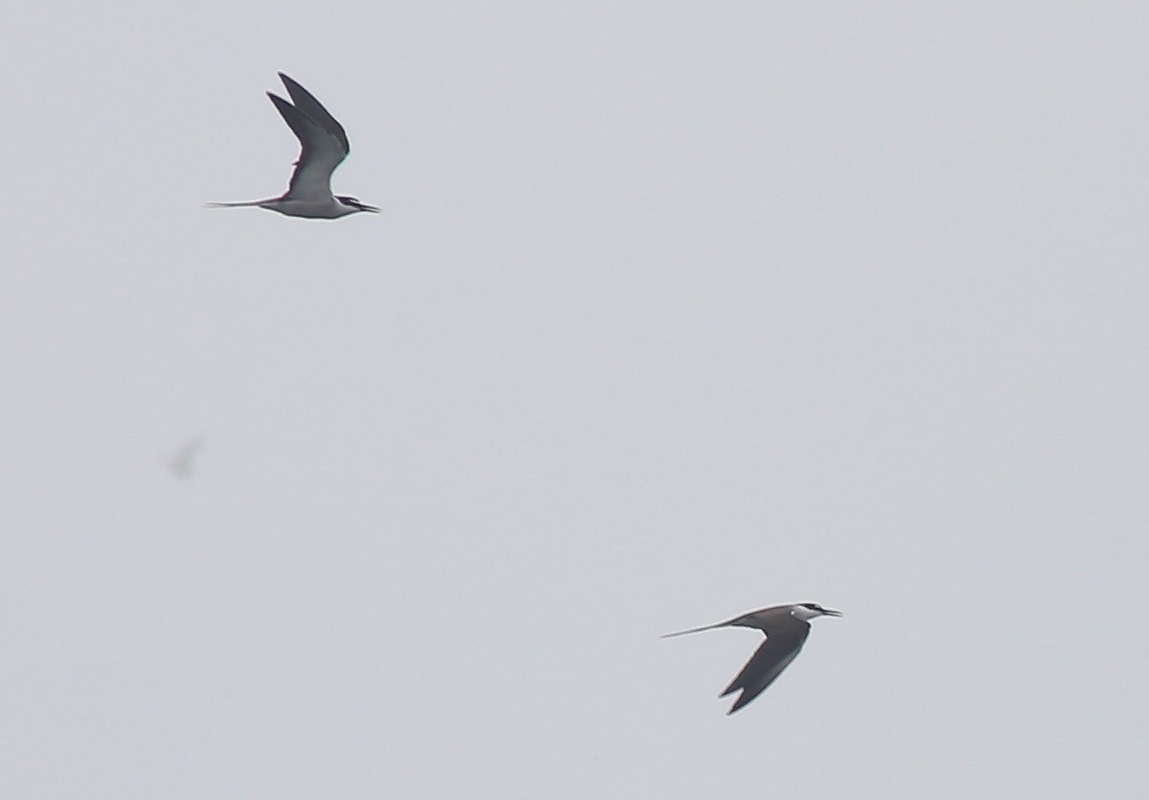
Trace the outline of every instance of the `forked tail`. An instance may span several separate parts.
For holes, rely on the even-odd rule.
[[[683,635],[720,628],[729,625],[729,622],[722,622],[713,624],[661,635],[659,638],[671,638]]]
[[[262,200],[260,201],[236,202],[206,202],[203,207],[216,208],[252,207],[260,207],[267,200]]]

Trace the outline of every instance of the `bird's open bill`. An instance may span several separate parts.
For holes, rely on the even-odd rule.
[[[732,714],[756,698],[778,677],[800,652],[810,632],[809,620],[821,616],[842,617],[842,612],[812,603],[796,603],[764,608],[718,623],[666,634],[661,639],[725,627],[746,627],[761,630],[766,638],[739,673],[719,696],[724,697],[735,692],[741,692],[728,714]]]
[[[290,102],[268,91],[267,95],[300,142],[301,150],[286,193],[276,198],[246,202],[208,203],[213,207],[259,207],[291,216],[318,219],[334,219],[360,212],[380,213],[380,208],[359,202],[355,197],[333,195],[330,184],[332,174],[349,154],[349,141],[343,127],[312,94],[291,78],[281,72],[280,76],[291,98]]]

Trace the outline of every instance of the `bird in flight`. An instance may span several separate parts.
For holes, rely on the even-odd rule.
[[[810,629],[809,620],[822,616],[840,617],[843,613],[812,603],[800,603],[775,606],[754,611],[726,621],[664,635],[660,638],[667,638],[724,627],[742,627],[759,629],[765,634],[766,639],[734,679],[718,697],[724,697],[738,691],[742,692],[727,713],[732,714],[755,699],[778,677],[800,652],[809,634]]]
[[[208,203],[213,207],[258,207],[297,217],[333,219],[360,212],[379,212],[379,208],[361,202],[355,197],[333,195],[330,185],[331,175],[349,153],[349,142],[344,129],[313,95],[286,74],[278,73],[292,99],[292,103],[270,92],[268,96],[301,143],[301,151],[286,193],[279,197],[259,201]]]
[[[175,455],[168,460],[168,466],[173,475],[178,478],[185,479],[191,478],[194,472],[195,460],[207,440],[206,436],[200,435],[188,440]]]

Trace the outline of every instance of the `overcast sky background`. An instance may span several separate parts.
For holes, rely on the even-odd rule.
[[[1148,6],[1143,3],[450,3],[22,4],[0,28],[4,125],[0,329],[0,796],[22,800],[472,798],[1115,798],[1146,796],[1149,461]],[[204,210],[204,201],[269,198],[283,191],[298,144],[262,92],[281,91],[277,69],[301,81],[347,126],[353,149],[334,186],[384,210],[331,222],[294,219],[256,209]],[[717,695],[760,642],[758,633],[734,629],[661,642],[658,635],[789,600],[822,602],[847,616],[818,621],[802,655],[765,695],[731,718]],[[207,436],[191,479],[177,479],[164,463],[195,435]]]

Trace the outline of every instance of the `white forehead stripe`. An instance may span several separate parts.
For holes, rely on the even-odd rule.
[[[801,620],[806,621],[823,615],[822,611],[813,610],[801,605],[796,605],[791,610],[791,614],[795,617]]]

